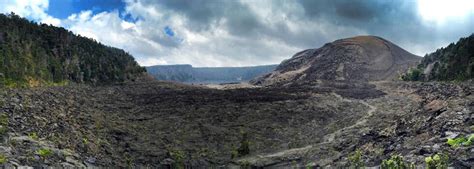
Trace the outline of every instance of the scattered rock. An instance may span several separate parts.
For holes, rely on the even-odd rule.
[[[446,102],[444,101],[438,100],[434,100],[424,106],[424,110],[428,113],[437,113],[439,116],[439,113],[446,110],[445,108],[446,106]]]
[[[459,136],[461,134],[458,132],[447,131],[444,133],[447,139],[449,139],[447,138],[453,139]]]
[[[255,159],[253,164],[285,165],[297,160],[298,165],[313,164],[322,167],[347,167],[347,157],[357,149],[363,150],[365,161],[372,166],[377,166],[381,161],[393,154],[401,154],[418,163],[422,162],[425,155],[445,151],[446,137],[454,137],[471,133],[472,119],[471,96],[462,93],[470,92],[473,88],[448,84],[392,82],[368,84],[318,82],[312,85],[259,88],[215,89],[158,82],[146,82],[97,87],[81,86],[7,90],[0,94],[1,100],[9,100],[8,104],[0,105],[0,111],[8,115],[8,130],[5,144],[0,143],[0,151],[19,166],[50,167],[54,166],[99,167],[110,166],[120,168],[127,167],[130,163],[134,166],[143,166],[149,164],[153,167],[160,165],[173,165],[177,156],[191,166],[203,166],[212,165],[225,166],[232,163],[231,153],[241,143],[242,131],[249,133],[250,149],[249,159]],[[472,150],[467,148],[448,152],[451,158],[466,162]],[[47,158],[41,157],[36,151],[42,148],[52,150],[52,155]],[[322,136],[331,136],[330,141],[322,139]],[[438,115],[426,112],[444,112]],[[35,140],[33,136],[33,132],[38,136]]]

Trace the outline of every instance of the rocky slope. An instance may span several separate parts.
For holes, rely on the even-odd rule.
[[[470,36],[465,38],[461,38],[458,42],[452,43],[446,47],[439,49],[432,53],[426,55],[421,62],[416,68],[412,69],[406,74],[403,77],[404,80],[422,81],[429,81],[433,80],[442,81],[453,81],[451,80],[461,81],[474,78],[474,34]]]
[[[322,80],[337,81],[370,81],[389,80],[396,79],[410,67],[416,65],[421,58],[406,51],[394,44],[382,38],[373,36],[359,36],[340,40],[325,44],[322,48],[304,50],[296,54],[291,58],[282,62],[274,72],[258,78],[252,81],[256,85],[282,85],[293,83],[300,83],[313,82]]]
[[[145,69],[139,66],[131,55],[120,49],[106,46],[94,40],[76,35],[65,29],[43,24],[39,25],[13,14],[5,15],[0,13],[0,87],[31,87],[49,85],[61,85],[71,82],[75,83],[102,84],[112,83],[133,80],[142,75]]]
[[[212,84],[226,83],[230,83],[247,82],[252,79],[272,71],[276,68],[277,65],[268,65],[245,67],[193,67],[190,65],[158,65],[156,66],[151,66],[146,68],[148,73],[155,77],[158,80],[173,81],[178,82],[189,83]]]
[[[458,84],[391,82],[360,85],[343,83],[339,84],[330,83],[317,85],[293,87],[247,88],[220,90],[162,82],[147,81],[110,86],[91,87],[87,86],[74,86],[3,90],[0,94],[0,117],[1,128],[0,159],[7,159],[2,164],[8,166],[65,166],[152,167],[181,166],[208,167],[246,165],[269,167],[298,165],[327,166],[350,166],[349,156],[359,148],[362,152],[362,162],[368,166],[376,166],[392,154],[402,154],[405,159],[424,166],[424,158],[437,153],[447,153],[451,166],[473,166],[473,146],[450,147],[446,142],[447,138],[466,136],[473,133],[474,117],[473,84]]]

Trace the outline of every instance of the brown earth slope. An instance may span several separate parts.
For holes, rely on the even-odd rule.
[[[295,54],[292,58],[284,61],[271,73],[258,78],[251,82],[258,85],[274,85],[296,83],[312,82],[320,80],[341,81],[369,81],[390,80],[397,79],[399,75],[404,72],[410,67],[416,65],[421,58],[412,54],[392,43],[379,37],[373,36],[359,36],[350,38],[338,40],[326,44],[322,47],[317,49],[308,49]]]

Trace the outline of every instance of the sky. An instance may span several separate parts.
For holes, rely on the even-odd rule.
[[[422,56],[459,39],[474,34],[474,1],[469,0],[306,0],[0,0],[0,13],[14,13],[31,20],[63,27],[83,36],[95,39],[107,45],[123,49],[133,55],[139,64],[143,66],[173,64],[189,64],[208,67],[225,66],[246,66],[270,64],[277,64],[301,50],[320,47],[326,43],[339,39],[362,35],[375,35],[389,40],[410,52]]]

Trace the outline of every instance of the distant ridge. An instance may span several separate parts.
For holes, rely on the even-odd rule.
[[[297,83],[304,83],[320,81],[360,81],[364,82],[368,81],[391,80],[396,79],[409,68],[415,66],[420,61],[421,57],[412,54],[392,43],[382,38],[374,36],[359,36],[350,38],[337,40],[331,43],[326,44],[320,48],[314,49],[308,49],[297,53],[291,58],[282,62],[274,71],[264,76],[252,80],[252,83],[259,85],[283,85]]]
[[[230,83],[243,82],[248,81],[256,77],[270,72],[275,69],[277,65],[264,65],[260,66],[238,67],[193,67],[192,65],[184,64],[182,65],[161,65],[146,67],[147,71],[158,80],[173,81],[187,83],[203,83],[207,84]]]

